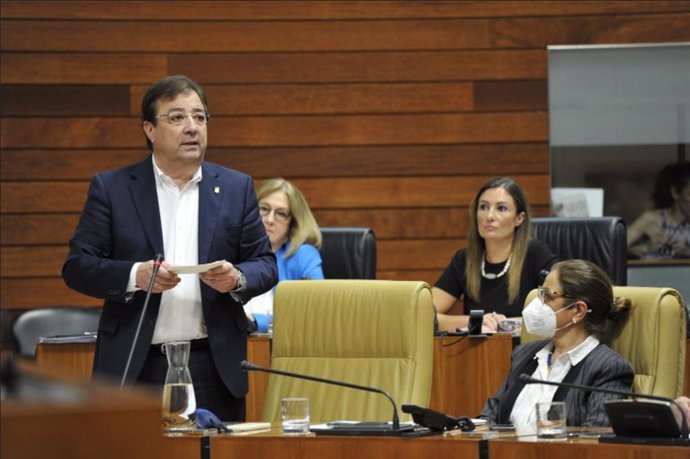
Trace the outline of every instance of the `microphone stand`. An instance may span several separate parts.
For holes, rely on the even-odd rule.
[[[128,374],[134,351],[142,326],[143,322],[155,282],[163,257],[161,254],[157,254],[153,262],[152,275],[146,291],[146,296],[133,340],[130,348],[128,357],[120,385],[121,388],[124,387]]]
[[[258,371],[286,376],[334,385],[367,391],[381,394],[385,396],[391,403],[393,407],[393,412],[392,427],[394,432],[399,432],[400,428],[399,418],[396,405],[391,395],[381,389],[365,386],[313,376],[293,373],[275,369],[267,368],[254,364],[245,360],[240,363],[241,368],[245,371]]]
[[[681,416],[681,433],[684,438],[688,438],[688,429],[687,420],[683,410],[677,402],[670,398],[659,396],[643,394],[638,394],[633,392],[601,388],[583,385],[567,383],[548,381],[537,379],[523,373],[518,378],[520,381],[526,384],[543,384],[582,390],[592,392],[597,392],[606,393],[628,397],[639,398],[669,402],[676,406]]]

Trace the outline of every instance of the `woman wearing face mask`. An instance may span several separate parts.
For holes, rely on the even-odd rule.
[[[321,245],[322,238],[320,230],[303,194],[290,182],[282,178],[275,178],[264,181],[257,189],[257,197],[260,214],[277,261],[279,280],[324,279],[322,268],[322,260],[318,249]],[[250,331],[254,323],[259,332],[266,332],[272,320],[273,290],[252,299],[244,307],[250,322]]]
[[[538,379],[627,391],[631,389],[634,373],[631,364],[605,344],[624,322],[631,306],[628,298],[613,298],[612,285],[604,271],[592,263],[584,260],[567,260],[555,264],[540,288],[538,297],[523,310],[523,324],[529,333],[546,337],[551,339],[531,342],[514,349],[510,373],[495,395],[488,400],[480,416],[496,424],[526,425],[535,423],[535,402],[565,401],[566,406],[567,424],[574,426],[608,426],[608,419],[604,410],[604,401],[621,397],[614,395],[559,388],[550,385],[526,384],[519,381],[519,376],[524,373]]]
[[[486,332],[496,332],[500,321],[510,317],[519,316],[527,293],[542,283],[541,272],[550,268],[557,259],[545,243],[536,239],[530,239],[531,221],[529,206],[524,192],[516,182],[507,177],[497,177],[486,182],[479,190],[470,204],[469,211],[470,221],[466,247],[457,252],[432,289],[433,302],[436,307],[439,331],[451,331],[468,326],[468,319],[471,309],[485,310],[482,329]],[[462,315],[448,314],[458,300],[462,301],[464,310]]]

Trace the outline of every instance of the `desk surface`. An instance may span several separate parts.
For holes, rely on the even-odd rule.
[[[488,444],[489,458],[532,459],[550,458],[567,459],[597,459],[606,458],[627,459],[650,458],[677,459],[688,459],[690,455],[690,447],[649,446],[645,445],[623,444],[600,444],[596,439],[538,440],[535,435],[518,439],[505,438],[489,440]]]
[[[313,434],[306,436],[283,436],[279,427],[272,431],[242,436],[214,436],[209,439],[212,459],[226,459],[244,457],[250,450],[252,457],[278,459],[324,459],[377,459],[388,457],[399,459],[453,457],[459,457],[465,459],[480,459],[481,438],[432,436],[416,438],[372,437],[317,436]]]

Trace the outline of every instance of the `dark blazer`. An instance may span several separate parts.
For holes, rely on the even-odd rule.
[[[146,296],[143,290],[127,296],[126,288],[134,262],[151,260],[158,253],[165,255],[152,159],[150,155],[144,162],[95,175],[91,182],[86,203],[74,236],[70,242],[70,251],[61,272],[68,287],[85,294],[104,299],[98,334],[94,366],[94,374],[121,379]],[[278,280],[276,261],[259,214],[252,181],[248,175],[210,163],[203,163],[199,194],[198,263],[205,263],[223,259],[233,263],[246,275],[247,287],[242,296],[247,299],[270,289]],[[237,398],[247,393],[247,376],[238,366],[246,357],[247,321],[242,305],[229,294],[218,292],[200,281],[202,304],[210,347],[218,372],[229,391]],[[149,350],[162,295],[154,294],[151,298],[128,372],[128,382],[134,382],[141,371]]]
[[[627,391],[631,390],[634,374],[632,364],[607,346],[601,344],[570,370],[564,381],[574,384],[587,385],[602,388]],[[534,355],[547,344],[550,340],[542,340],[527,343],[514,349],[510,372],[500,388],[487,402],[480,416],[494,423],[505,424],[509,423],[509,417],[518,395],[525,385],[518,380],[521,373],[525,373],[531,376],[536,369]],[[621,398],[616,395],[588,392],[582,390],[559,388],[554,396],[553,401],[565,401],[566,405],[567,424],[573,426],[608,426],[609,422],[604,409],[604,401]]]

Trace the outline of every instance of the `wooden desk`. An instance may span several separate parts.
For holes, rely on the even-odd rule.
[[[690,447],[651,446],[627,444],[601,444],[596,440],[575,439],[571,440],[556,441],[552,440],[542,441],[537,440],[536,435],[519,439],[502,439],[488,440],[489,459],[499,458],[522,459],[545,459],[549,458],[568,459],[598,459],[602,458],[613,459],[663,458],[668,459],[688,459],[690,455]]]
[[[512,349],[512,339],[510,335],[495,335],[485,338],[451,337],[436,337],[434,344],[434,358],[431,401],[430,408],[455,416],[464,415],[474,417],[479,414],[488,397],[494,394],[508,374]]]
[[[497,335],[485,338],[449,337],[436,337],[434,343],[434,366],[433,370],[431,408],[456,416],[463,415],[474,416],[478,414],[487,398],[495,392],[502,382],[509,369],[512,346],[510,335]],[[90,380],[94,349],[94,344],[37,344],[36,362],[39,367],[62,372],[79,378],[84,381]],[[261,372],[251,372],[249,376],[249,393],[247,397],[247,421],[260,421],[262,412],[269,375]],[[264,366],[270,366],[270,338],[266,336],[251,336],[248,341],[248,361]]]
[[[36,365],[40,368],[55,372],[85,382],[91,380],[92,367],[95,347],[95,343],[61,344],[47,344],[37,344],[36,351]],[[256,421],[260,420],[264,402],[268,379],[268,374],[253,371],[249,376],[249,392],[246,399],[247,415],[247,421]],[[248,339],[247,360],[265,366],[270,366],[270,338],[266,336],[253,336]]]
[[[480,459],[480,448],[486,448],[487,442],[477,438],[464,438],[438,436],[407,439],[392,437],[352,437],[330,436],[284,436],[278,428],[266,433],[260,433],[244,436],[213,436],[209,439],[212,459],[232,459],[249,455],[259,458],[284,459],[321,459],[325,458],[332,459],[369,459],[392,458],[401,459],[424,458],[459,457],[465,459]]]
[[[100,384],[77,384],[59,379],[48,373],[24,364],[19,367],[21,376],[17,383],[18,393],[3,399],[1,406],[0,439],[3,459],[29,459],[40,458],[63,459],[107,459],[164,457],[171,459],[200,459],[200,438],[165,438],[161,431],[160,399],[146,392],[135,389],[121,390],[117,387]]]

